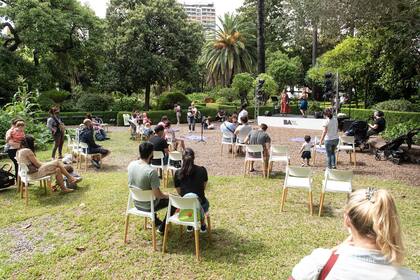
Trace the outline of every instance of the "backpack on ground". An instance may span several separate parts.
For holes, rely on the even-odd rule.
[[[0,189],[7,188],[14,185],[15,183],[15,176],[14,174],[10,172],[12,168],[13,167],[9,164],[4,164],[0,169]]]

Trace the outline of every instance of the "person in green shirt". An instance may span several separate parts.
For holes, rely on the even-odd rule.
[[[158,174],[156,170],[150,166],[153,155],[153,144],[149,142],[142,142],[139,146],[140,159],[131,162],[128,167],[128,184],[131,186],[137,187],[143,190],[152,190],[155,197],[154,204],[154,210],[157,211],[168,207],[169,200],[169,196],[160,190],[160,182]],[[150,202],[133,201],[136,208],[142,211],[150,212],[151,208]],[[166,214],[165,218],[162,222],[155,216],[155,224],[158,228],[157,230],[160,234],[164,234]],[[173,215],[176,209],[172,206],[170,214]]]

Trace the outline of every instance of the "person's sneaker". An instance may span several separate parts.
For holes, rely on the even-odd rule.
[[[191,226],[187,226],[187,230],[185,230],[189,233],[193,232],[193,227]]]
[[[304,167],[305,165],[306,164],[302,163],[301,166]]]
[[[207,229],[206,224],[202,224],[200,229],[200,233],[206,233],[207,231]]]
[[[92,159],[91,162],[94,167],[98,169],[100,168],[100,166],[99,161]]]
[[[161,224],[156,230],[157,233],[161,235],[164,235],[164,230],[165,230],[163,226],[163,224]]]

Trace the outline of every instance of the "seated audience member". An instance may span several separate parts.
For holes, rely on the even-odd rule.
[[[148,121],[146,124],[142,125],[140,129],[142,135],[143,134],[148,140],[150,136],[153,135],[154,132],[152,128],[151,129],[151,125]]]
[[[241,120],[242,117],[247,117],[248,119],[248,111],[246,110],[247,106],[248,105],[245,104],[241,105],[241,107],[240,111],[238,115],[238,119],[240,124],[242,123]]]
[[[215,119],[215,121],[224,122],[226,118],[226,114],[225,111],[220,109],[219,111],[218,109]]]
[[[13,162],[14,166],[15,178],[19,177],[18,176],[18,164],[16,160],[16,154],[20,147],[21,140],[15,141],[12,138],[12,130],[13,132],[15,128],[16,130],[16,124],[19,122],[23,122],[23,120],[19,118],[16,118],[12,120],[10,129],[6,131],[5,139],[5,143],[6,143],[5,147],[5,151],[6,151],[11,161]]]
[[[154,151],[159,151],[163,152],[164,156],[163,164],[166,165],[168,162],[168,152],[169,154],[168,144],[166,140],[165,139],[164,131],[164,127],[160,125],[159,125],[155,127],[154,132],[154,136],[152,136],[149,140],[149,142],[153,144]],[[160,159],[154,159],[151,161],[153,165],[160,165],[161,163]]]
[[[185,143],[183,139],[177,138],[175,134],[175,130],[171,127],[171,122],[168,120],[165,124],[164,129],[165,127],[165,139],[171,138],[172,140],[174,150],[178,150],[178,146],[180,146],[183,151],[185,150]]]
[[[207,130],[211,130],[215,129],[214,123],[213,125],[211,122],[211,118],[212,117],[208,116],[204,119],[203,125],[203,129]]]
[[[95,135],[95,139],[99,141],[107,140],[109,139],[107,136],[107,135],[100,122],[89,113],[87,114],[86,115],[86,119],[88,119],[92,121],[92,124],[94,129]]]
[[[262,145],[263,147],[263,152],[264,164],[263,168],[267,169],[266,166],[268,162],[269,151],[270,149],[271,139],[267,132],[266,132],[268,128],[266,124],[261,124],[259,129],[257,130],[252,130],[246,138],[245,143],[253,145]],[[250,172],[254,171],[253,165],[254,161],[251,161],[251,167]]]
[[[241,125],[239,125],[236,129],[234,133],[236,136],[236,141],[241,144],[244,144],[246,138],[252,130],[252,128],[248,123],[248,117],[244,116],[242,117],[241,118]],[[241,148],[240,146],[239,148]]]
[[[160,122],[156,125],[160,125],[164,127],[165,127],[166,122],[167,122],[169,121],[167,116],[165,114],[163,117],[162,115]]]
[[[94,131],[92,121],[86,118],[83,122],[84,127],[80,133],[79,137],[80,141],[85,143],[89,146],[87,150],[88,154],[94,154],[98,153],[101,154],[101,158],[92,158],[91,162],[96,168],[100,168],[100,160],[104,158],[110,154],[110,151],[95,143],[94,136]]]
[[[177,191],[179,195],[184,196],[192,193],[197,195],[200,202],[202,208],[201,215],[201,231],[202,233],[206,232],[205,216],[204,213],[208,212],[209,208],[209,203],[205,195],[205,189],[207,184],[208,178],[207,171],[205,167],[195,165],[194,163],[195,155],[193,149],[187,148],[184,152],[182,157],[183,159],[181,169],[176,171],[174,178],[174,184]],[[192,227],[188,227],[187,230],[192,232],[193,228]]]
[[[228,120],[224,121],[220,126],[220,129],[222,133],[230,134],[234,134],[235,131],[237,127],[236,123],[237,123],[236,115],[233,115],[229,117]]]
[[[41,162],[36,158],[35,151],[35,139],[30,135],[26,135],[21,142],[21,149],[18,150],[16,158],[19,163],[24,164],[28,167],[28,175],[30,179],[38,179],[47,176],[51,175],[55,175],[56,180],[62,192],[66,193],[74,191],[65,187],[63,175],[67,177],[69,183],[76,183],[78,179],[70,175],[65,168],[62,162],[58,160],[54,160],[46,163]]]
[[[370,129],[368,130],[367,134],[367,138],[369,138],[371,136],[376,135],[385,130],[386,126],[386,122],[384,117],[384,113],[381,111],[375,111],[374,116],[374,123],[372,124],[368,124]]]
[[[331,249],[316,248],[310,255],[303,258],[294,268],[292,272],[292,280],[311,279],[352,279],[356,280],[375,279],[387,280],[396,279],[420,279],[419,275],[401,266],[404,253],[400,223],[394,199],[387,190],[369,188],[356,190],[351,194],[344,210],[344,224],[350,235],[343,243]]]
[[[152,124],[152,123],[148,116],[146,112],[143,112],[142,115],[142,123],[144,124],[148,123]]]
[[[156,198],[153,205],[156,212],[162,209],[167,209],[169,201],[169,196],[160,190],[160,182],[157,171],[149,165],[153,156],[153,152],[154,148],[152,143],[148,142],[142,142],[139,146],[140,159],[131,162],[128,166],[128,184],[131,186],[137,187],[143,190],[152,190],[155,197]],[[142,211],[150,212],[151,208],[150,202],[133,201],[136,208]],[[164,221],[160,221],[156,215],[155,218],[155,224],[158,228],[158,233],[164,234],[166,215]],[[176,209],[172,207],[170,214],[173,215]]]

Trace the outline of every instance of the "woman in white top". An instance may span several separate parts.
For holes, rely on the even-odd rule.
[[[327,164],[329,169],[336,169],[336,149],[338,145],[339,141],[338,130],[338,123],[337,119],[333,115],[332,110],[328,108],[324,110],[324,116],[326,120],[323,126],[324,128],[320,141],[320,145],[323,145],[325,139],[325,146],[327,157]]]
[[[350,235],[342,244],[332,249],[316,249],[310,255],[305,257],[294,267],[291,278],[295,280],[318,279],[350,279],[354,280],[377,279],[385,280],[398,279],[420,279],[419,275],[412,271],[401,267],[404,255],[404,249],[399,219],[394,200],[387,190],[369,188],[358,190],[352,193],[345,208],[344,225],[348,230]]]
[[[242,120],[241,122],[242,117],[247,117],[248,119],[248,111],[246,110],[247,106],[246,104],[245,104],[241,106],[241,109],[238,115],[238,119],[240,124],[242,124]]]
[[[246,138],[252,130],[252,128],[248,123],[248,117],[246,116],[244,116],[240,118],[240,122],[241,124],[235,129],[234,133],[236,136],[236,143],[243,144],[245,144],[245,140]],[[238,153],[242,152],[241,150],[241,146],[239,146],[238,149]]]

